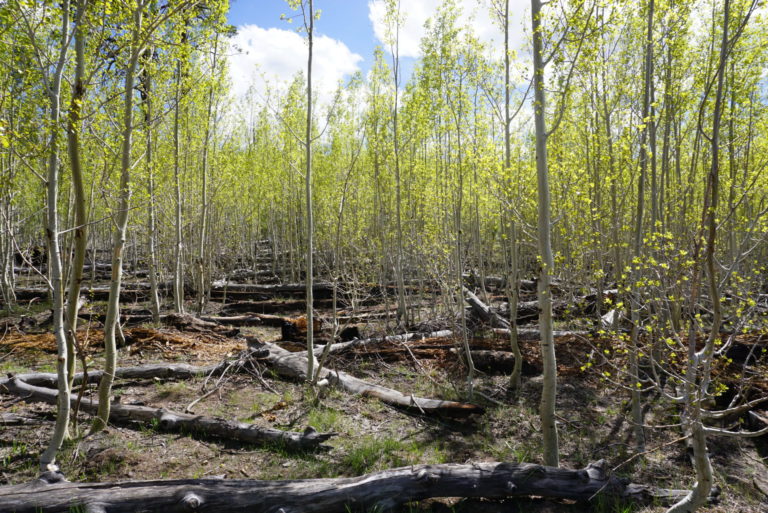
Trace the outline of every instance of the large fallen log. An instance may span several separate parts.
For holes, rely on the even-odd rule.
[[[336,384],[341,388],[352,394],[377,398],[383,402],[390,405],[411,410],[425,414],[438,414],[450,417],[466,417],[470,415],[483,413],[484,409],[478,405],[453,401],[417,397],[413,395],[406,395],[398,391],[379,385],[370,383],[341,371],[324,368],[320,374],[320,378]],[[268,343],[255,343],[255,347],[264,347],[269,349],[269,354],[266,358],[268,365],[281,375],[302,380],[306,379],[307,357],[302,353],[292,353],[274,344]]]
[[[476,368],[485,372],[491,371],[500,372],[510,372],[514,367],[515,358],[513,354],[505,351],[485,350],[471,350],[472,359]],[[450,348],[451,353],[460,354],[462,351],[455,348]]]
[[[116,402],[111,405],[110,421],[127,424],[156,422],[157,426],[163,430],[190,433],[255,444],[274,444],[290,450],[315,450],[328,447],[320,445],[336,433],[320,433],[310,426],[303,433],[283,431],[244,423],[172,411],[162,408],[122,404]],[[16,395],[28,402],[43,402],[56,405],[58,391],[31,385],[13,376],[3,386],[0,390]],[[98,409],[98,401],[87,399],[80,403],[80,410],[91,413],[96,413]],[[71,400],[72,407],[76,404],[77,398],[73,396]],[[1,506],[0,511],[5,511]]]
[[[237,327],[251,326],[270,325],[265,323],[261,315],[236,315],[234,316],[202,316],[201,319],[205,321],[216,323],[220,325],[239,326]]]
[[[255,299],[268,299],[276,296],[295,297],[303,297],[306,292],[306,288],[305,284],[280,284],[276,285],[268,284],[243,284],[233,283],[215,282],[211,288],[211,297],[217,297],[225,295],[228,297],[251,297]],[[315,299],[327,299],[332,298],[333,290],[333,285],[329,283],[315,283],[313,286],[313,292]]]
[[[177,363],[150,364],[139,366],[120,367],[115,370],[115,377],[119,379],[187,379],[204,376],[218,376],[226,371],[237,372],[245,368],[249,361],[267,356],[268,351],[255,349],[245,352],[235,359],[227,360],[215,365],[203,366],[194,366],[189,364]],[[0,378],[0,389],[14,377],[30,385],[56,388],[58,383],[57,373],[25,373],[6,378]],[[100,383],[103,371],[90,371],[87,376],[88,384]],[[84,372],[74,374],[73,384],[78,385],[82,383],[84,378]]]
[[[328,350],[331,353],[337,353],[356,348],[367,349],[374,348],[381,345],[402,343],[429,338],[452,338],[454,333],[450,330],[442,330],[440,331],[425,333],[409,333],[365,339],[357,339],[345,342],[334,343]],[[324,351],[325,346],[319,346],[314,349],[317,357]]]
[[[85,511],[90,512],[131,513],[138,511],[182,512],[187,511],[207,512],[290,513],[329,513],[355,511],[385,511],[410,502],[439,497],[466,497],[496,499],[535,496],[590,502],[613,500],[631,501],[646,504],[651,502],[668,503],[683,497],[688,491],[655,489],[644,485],[629,484],[624,480],[607,474],[605,462],[601,460],[579,470],[570,470],[525,463],[490,463],[419,465],[386,470],[358,477],[276,481],[206,479],[138,481],[118,483],[72,483],[64,481],[61,474],[49,472],[29,484],[0,487],[0,510],[20,513]]]
[[[215,332],[229,337],[238,335],[240,330],[225,327],[216,322],[212,322],[200,319],[188,314],[183,314],[173,313],[165,316],[162,321],[165,325],[171,326],[181,331],[204,332]]]
[[[597,293],[592,293],[587,295],[574,297],[569,300],[558,300],[553,303],[553,312],[557,317],[595,314]],[[466,302],[471,306],[473,312],[483,321],[496,328],[510,328],[508,319],[484,303],[473,293],[465,287],[464,290]],[[518,325],[537,320],[539,315],[539,304],[537,300],[530,301],[520,301],[517,306],[516,319]],[[616,289],[602,291],[604,297],[614,299],[617,293]],[[503,303],[501,312],[508,316],[509,303]]]
[[[509,329],[510,325],[509,321],[505,319],[493,311],[490,307],[486,305],[473,293],[465,287],[463,288],[465,299],[475,313],[485,322],[496,328]]]
[[[230,315],[210,316],[204,316],[200,319],[224,325],[239,326],[250,326],[261,325],[275,327],[281,327],[289,317],[277,315],[260,313],[258,314],[248,314],[229,316]]]
[[[225,315],[250,313],[248,314],[259,314],[282,313],[290,311],[304,311],[306,308],[306,303],[304,299],[283,299],[279,300],[273,299],[268,300],[246,301],[239,301],[242,299],[250,299],[250,296],[234,296],[228,295],[228,300],[236,300],[237,302],[226,305],[220,312]],[[313,302],[314,308],[328,308],[332,307],[332,300],[328,299],[317,299]],[[213,301],[218,298],[212,297]]]
[[[294,318],[287,318],[281,327],[281,339],[287,341],[299,341],[306,340],[308,328],[307,316],[301,316]],[[322,329],[322,323],[320,319],[314,316],[313,321],[313,329],[315,334],[319,336]]]
[[[540,340],[540,330],[537,328],[518,328],[518,340],[523,341],[529,341]],[[579,336],[586,337],[590,335],[590,331],[578,330],[554,330],[553,333],[554,338],[559,338],[573,336]],[[493,333],[498,335],[509,336],[511,330],[500,328],[493,328]]]
[[[148,296],[149,286],[144,284],[136,283],[132,283],[125,286],[120,293],[120,300],[126,302],[132,302],[146,299]],[[18,301],[47,300],[49,292],[47,288],[40,287],[24,288],[19,287],[14,290]],[[80,294],[90,300],[107,300],[109,295],[109,287],[82,287]]]

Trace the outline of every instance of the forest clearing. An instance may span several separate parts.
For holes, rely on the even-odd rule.
[[[306,512],[433,512],[758,513],[768,511],[768,10],[759,0],[449,0],[344,2],[340,0],[130,0],[0,1],[0,513],[193,511]]]

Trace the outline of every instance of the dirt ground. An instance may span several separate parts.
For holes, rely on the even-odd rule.
[[[395,409],[371,398],[353,396],[332,388],[313,401],[306,386],[280,378],[264,366],[257,375],[235,374],[224,379],[219,390],[193,406],[194,413],[298,432],[309,424],[320,431],[336,431],[330,452],[311,454],[289,453],[279,447],[257,447],[187,434],[164,433],[156,425],[110,426],[106,431],[65,445],[58,458],[64,474],[72,481],[115,481],[137,479],[197,478],[217,476],[227,479],[286,479],[353,476],[388,468],[423,463],[498,461],[540,462],[538,346],[536,342],[524,342],[526,373],[519,395],[509,395],[505,374],[481,374],[477,380],[475,400],[487,407],[485,415],[462,421],[424,417]],[[647,429],[647,454],[633,458],[627,395],[601,379],[598,371],[581,369],[602,341],[579,338],[558,339],[559,386],[557,407],[561,447],[561,466],[577,469],[603,458],[615,472],[636,482],[667,488],[690,488],[693,483],[693,471],[678,429]],[[329,365],[364,379],[416,395],[452,399],[464,397],[464,370],[454,353],[429,354],[422,341],[413,343],[411,352],[397,345],[372,353],[333,357]],[[768,443],[763,439],[711,439],[710,449],[721,495],[720,502],[703,510],[713,513],[768,512]],[[203,365],[233,357],[246,346],[243,338],[177,331],[173,329],[139,326],[125,331],[130,344],[120,350],[120,366],[172,361]],[[48,442],[53,426],[55,411],[50,405],[25,403],[10,395],[0,395],[0,412],[13,413],[26,419],[22,425],[0,425],[0,484],[17,484],[36,478],[38,456]],[[116,382],[115,393],[123,404],[141,404],[181,411],[211,387],[213,379],[197,378],[183,381],[152,380]],[[410,506],[408,511],[570,512],[593,511],[619,512],[636,511],[630,506],[572,504],[533,498],[528,500],[482,501],[443,499]],[[0,337],[0,370],[6,373],[55,370],[51,335],[8,331]],[[647,424],[663,426],[677,422],[674,409],[655,405],[647,411]],[[97,370],[101,363],[99,329],[83,331],[80,340],[89,339],[89,365]],[[242,328],[243,334],[269,341],[280,339],[279,327]],[[506,349],[507,341],[489,336],[473,342],[477,347]],[[83,433],[89,425],[89,416],[80,414],[74,432]],[[644,507],[643,512],[664,512],[664,507]],[[94,385],[85,392],[84,402],[93,395]]]

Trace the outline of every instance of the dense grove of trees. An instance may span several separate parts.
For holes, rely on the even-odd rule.
[[[510,31],[526,30],[530,44],[519,56],[504,47],[488,48],[463,26],[456,2],[445,0],[428,24],[420,58],[407,82],[400,77],[396,34],[408,8],[393,0],[388,8],[388,45],[375,51],[372,72],[340,84],[332,102],[308,110],[307,75],[302,72],[285,88],[233,99],[228,92],[227,0],[169,2],[67,0],[59,3],[10,0],[0,4],[0,289],[5,304],[14,304],[14,259],[46,245],[59,345],[72,355],[77,292],[84,260],[112,258],[113,292],[106,326],[108,347],[113,348],[122,265],[149,268],[156,298],[158,282],[173,281],[173,289],[159,292],[177,309],[203,310],[212,281],[254,264],[258,242],[267,238],[274,251],[273,271],[285,282],[303,282],[308,255],[314,256],[314,277],[350,289],[361,283],[390,284],[396,288],[400,324],[414,317],[406,284],[431,283],[443,289],[440,311],[447,316],[464,311],[462,285],[468,272],[482,288],[488,275],[506,277],[510,302],[515,305],[519,279],[538,277],[543,348],[548,322],[551,342],[551,281],[555,279],[574,290],[595,291],[600,304],[603,290],[618,289],[616,299],[598,310],[617,309],[612,326],[628,354],[627,365],[602,376],[632,396],[635,419],[639,419],[641,392],[655,387],[680,409],[698,459],[698,490],[679,511],[704,499],[712,482],[705,446],[707,397],[724,392],[711,382],[711,364],[735,333],[762,327],[755,313],[763,297],[768,257],[768,110],[767,106],[768,26],[756,0],[568,0],[533,4],[527,27],[509,26],[508,0],[483,2],[497,18],[501,42]],[[552,417],[544,461],[557,466],[557,436]],[[550,404],[542,404],[542,416],[552,415],[555,382],[552,374]],[[640,379],[639,367],[650,358],[652,379]],[[637,422],[635,442],[643,449],[643,427]],[[68,282],[72,287],[66,313],[64,303]],[[555,372],[554,355],[544,371]],[[632,329],[620,331],[621,316]],[[105,376],[115,364],[113,349]],[[190,290],[196,301],[182,302]]]

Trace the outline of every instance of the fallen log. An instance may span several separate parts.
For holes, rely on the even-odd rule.
[[[333,343],[329,349],[329,353],[337,353],[356,348],[361,348],[365,349],[388,344],[404,343],[409,341],[430,338],[451,338],[454,333],[450,330],[442,330],[429,333],[410,333],[365,339],[357,339],[345,342]],[[322,354],[325,346],[319,346],[315,348],[316,357]]]
[[[540,340],[540,330],[537,328],[518,328],[518,340],[525,341],[529,341]],[[554,330],[553,333],[554,338],[559,338],[573,336],[577,336],[586,337],[590,336],[590,332],[582,330]],[[493,333],[498,335],[509,336],[511,330],[500,328],[493,328]]]
[[[247,296],[232,296],[228,295],[228,299],[237,299],[238,302],[229,304],[222,309],[222,314],[241,314],[245,313],[256,314],[262,314],[279,313],[291,311],[304,311],[306,308],[306,302],[302,299],[268,300],[250,301],[239,301],[239,299],[248,298]],[[317,299],[313,302],[314,308],[328,308],[332,307],[332,300],[328,299]],[[217,299],[212,297],[213,300]]]
[[[577,296],[568,301],[558,300],[553,302],[553,313],[558,316],[586,315],[595,314],[597,294],[593,293],[585,296]],[[485,322],[496,328],[509,328],[509,320],[481,301],[478,297],[465,287],[466,302],[471,306],[473,312]],[[518,324],[522,324],[537,320],[540,312],[538,300],[520,301],[517,306],[516,319]],[[614,289],[603,291],[603,297],[614,299],[618,291]],[[509,315],[509,304],[505,302],[502,306],[502,313]]]
[[[517,307],[517,315],[516,320],[518,324],[522,324],[538,320],[540,311],[537,300],[533,301],[519,301]],[[509,309],[509,305],[507,302],[507,314]]]
[[[281,327],[281,339],[287,341],[297,341],[306,340],[308,328],[307,317],[304,316],[293,318],[287,318]],[[313,317],[313,332],[317,335],[319,335],[322,329],[322,323],[320,319],[316,317]]]
[[[430,359],[441,358],[448,354],[456,355],[453,359],[457,362],[459,356],[464,354],[464,350],[456,348],[454,344],[429,343],[425,344],[404,344],[398,345],[391,345],[384,347],[377,345],[370,348],[364,347],[365,354],[372,354],[386,361],[396,361],[405,358]],[[511,371],[514,367],[515,358],[511,352],[485,349],[478,349],[471,346],[471,353],[475,367],[479,370],[488,373],[505,373]],[[523,375],[534,375],[541,371],[523,359],[522,369]],[[360,352],[355,352],[354,355],[360,355]]]
[[[256,314],[247,314],[231,316],[227,315],[217,316],[205,316],[200,318],[210,322],[215,322],[224,325],[229,324],[234,326],[245,325],[261,325],[275,327],[280,327],[290,318],[284,316],[261,313]],[[243,303],[235,303],[237,305]]]
[[[162,408],[122,404],[115,402],[111,405],[110,421],[128,424],[137,422],[148,423],[155,421],[161,430],[190,433],[255,444],[275,444],[290,450],[298,450],[305,451],[329,448],[321,444],[336,433],[320,433],[310,426],[302,433],[283,431],[235,421],[230,421],[197,415],[176,412]],[[31,385],[13,376],[0,389],[20,397],[26,402],[43,402],[56,405],[58,393],[56,390]],[[89,399],[81,402],[79,406],[80,410],[91,413],[97,413],[99,402]],[[72,407],[76,406],[77,398],[73,396],[71,400]],[[5,511],[1,506],[0,511]]]
[[[210,376],[217,376],[228,370],[232,372],[238,372],[244,368],[249,360],[265,357],[269,352],[265,350],[249,350],[236,359],[225,361],[215,365],[205,366],[196,366],[180,363],[151,364],[140,366],[121,367],[115,370],[115,377],[119,379],[189,379],[195,377]],[[15,375],[15,378],[31,385],[53,388],[57,388],[58,378],[57,373],[25,373]],[[103,371],[90,371],[87,382],[91,384],[98,383],[101,379]],[[75,373],[73,380],[73,385],[83,384],[84,373]],[[12,377],[0,379],[0,389],[13,378]]]
[[[586,502],[617,500],[647,504],[653,502],[670,503],[686,495],[687,491],[657,489],[608,475],[606,463],[601,460],[579,470],[562,469],[527,463],[490,463],[419,465],[391,469],[357,477],[277,481],[207,479],[137,481],[120,483],[67,483],[61,474],[48,472],[32,483],[0,487],[0,510],[19,513],[82,511],[94,512],[131,513],[137,511],[197,512],[302,513],[329,513],[355,511],[385,511],[410,502],[439,497],[465,497],[495,499],[536,496]]]
[[[18,301],[24,301],[39,300],[44,301],[48,299],[49,293],[47,288],[35,287],[33,288],[18,288],[14,289],[15,294]],[[144,288],[141,284],[130,284],[120,291],[120,300],[126,302],[132,302],[146,299],[148,296],[148,287]],[[92,287],[94,288],[83,287],[80,294],[90,300],[96,300],[100,301],[109,299],[109,287]]]
[[[9,412],[0,412],[0,426],[22,425],[26,424],[30,425],[34,423],[39,425],[39,420],[35,420],[15,413]]]
[[[239,334],[239,330],[225,327],[218,323],[200,319],[188,314],[182,314],[175,313],[166,315],[163,319],[163,324],[174,327],[180,331],[205,332],[214,332],[229,337],[235,336]]]
[[[379,385],[370,383],[341,371],[324,368],[320,373],[320,379],[326,379],[352,394],[377,398],[386,404],[426,414],[438,414],[450,417],[466,417],[473,414],[480,414],[484,412],[483,408],[474,404],[417,397],[412,395],[406,395],[398,391]],[[302,380],[306,380],[307,357],[300,353],[292,353],[274,344],[268,343],[256,343],[255,347],[264,347],[269,349],[269,354],[266,358],[267,363],[280,375]]]
[[[226,325],[242,327],[263,325],[265,324],[260,315],[237,315],[235,316],[202,316],[201,319],[205,321],[216,323],[220,325]]]
[[[212,285],[211,292],[211,296],[218,296],[222,295],[242,297],[252,295],[254,298],[259,297],[266,299],[276,296],[303,297],[306,292],[306,284],[280,284],[276,285],[268,284],[241,284],[217,281]],[[316,299],[328,299],[332,298],[333,290],[333,285],[329,283],[315,283],[313,286],[313,294]]]
[[[510,325],[509,321],[503,318],[498,314],[491,310],[491,308],[483,303],[475,294],[465,287],[462,288],[465,294],[465,299],[470,305],[475,313],[485,322],[496,328],[510,329]]]
[[[512,353],[503,351],[485,350],[470,350],[473,362],[476,368],[482,371],[510,372],[514,367],[515,358]],[[463,354],[463,350],[459,350],[455,348],[450,348],[451,352],[457,354]]]

